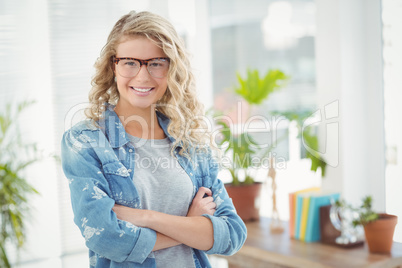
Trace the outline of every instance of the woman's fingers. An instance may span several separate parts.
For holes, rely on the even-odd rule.
[[[204,187],[200,187],[189,209],[187,216],[201,216],[202,214],[206,214],[213,215],[215,211],[216,205],[213,201],[212,192],[209,188]]]
[[[216,203],[214,202],[208,202],[205,206],[209,208],[216,208]]]
[[[209,196],[207,197],[205,197],[201,200],[203,201],[199,201],[203,204],[207,204],[211,202],[213,202],[213,198]]]
[[[204,187],[200,187],[195,197],[194,198],[194,199],[198,199],[199,200],[203,199],[205,195],[210,196],[212,196],[212,191],[208,188]]]

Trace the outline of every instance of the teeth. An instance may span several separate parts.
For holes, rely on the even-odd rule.
[[[133,87],[134,90],[141,92],[147,92],[151,90],[153,88],[135,88]]]

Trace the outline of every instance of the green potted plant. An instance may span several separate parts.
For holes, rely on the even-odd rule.
[[[358,218],[353,221],[354,226],[362,225],[364,228],[365,237],[370,251],[372,253],[383,253],[388,254],[391,250],[393,242],[393,236],[396,224],[397,224],[397,216],[384,213],[376,213],[372,208],[372,196],[367,196],[363,198],[362,205],[354,210],[358,212]]]
[[[218,144],[226,146],[225,153],[230,153],[232,162],[229,165],[225,166],[230,172],[232,179],[231,183],[226,184],[226,188],[233,201],[239,215],[244,221],[259,220],[259,215],[255,200],[259,197],[261,187],[261,183],[256,183],[250,169],[255,168],[254,157],[260,157],[261,160],[266,155],[270,148],[261,149],[248,132],[235,133],[225,121],[221,120],[216,123],[221,126],[220,131],[222,138]],[[250,118],[251,107],[259,105],[268,98],[270,94],[280,89],[289,78],[281,70],[269,70],[266,74],[261,77],[258,70],[248,70],[245,79],[238,74],[237,75],[239,86],[234,88],[234,93],[243,98],[249,105],[248,114],[247,118]]]
[[[24,245],[26,233],[25,232],[25,223],[30,209],[28,197],[32,194],[38,194],[38,191],[26,181],[24,171],[28,166],[41,159],[41,155],[37,149],[36,144],[27,144],[22,142],[17,120],[20,113],[33,102],[25,102],[20,104],[15,108],[10,104],[6,105],[5,110],[0,115],[0,213],[0,267],[10,268],[11,266],[7,250],[10,247],[14,247],[18,250]]]

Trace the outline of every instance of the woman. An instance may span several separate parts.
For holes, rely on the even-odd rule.
[[[62,161],[65,174],[69,181],[74,218],[84,237],[89,251],[91,267],[210,267],[206,254],[217,254],[232,255],[240,249],[246,239],[246,227],[237,214],[222,182],[217,178],[218,168],[212,157],[207,141],[208,133],[201,131],[202,106],[196,98],[194,80],[183,43],[170,23],[160,16],[147,12],[130,12],[119,20],[112,30],[96,64],[96,73],[92,82],[93,88],[89,97],[91,106],[87,113],[88,119],[76,125],[64,134],[62,142]]]

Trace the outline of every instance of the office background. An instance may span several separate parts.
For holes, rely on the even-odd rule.
[[[278,68],[290,75],[291,79],[287,86],[273,95],[254,113],[268,116],[272,110],[305,109],[322,112],[322,121],[319,125],[322,149],[332,161],[325,178],[309,170],[309,162],[300,155],[301,144],[293,141],[291,125],[285,125],[277,131],[290,134],[286,141],[277,146],[276,152],[287,160],[286,168],[278,171],[278,206],[282,220],[288,219],[287,193],[302,187],[321,185],[325,188],[339,190],[350,202],[356,202],[367,194],[373,195],[375,208],[402,217],[400,190],[402,186],[402,124],[398,116],[401,111],[402,36],[401,2],[396,0],[330,0],[248,0],[168,0],[126,1],[2,0],[0,6],[0,111],[6,103],[33,100],[37,101],[20,120],[25,140],[37,142],[47,152],[60,153],[61,134],[73,123],[82,119],[82,109],[86,106],[91,78],[94,73],[93,65],[100,52],[109,32],[118,18],[132,10],[148,10],[169,18],[183,38],[192,56],[192,63],[197,80],[198,93],[206,108],[217,107],[233,113],[239,101],[230,91],[236,83],[236,73],[245,74],[248,67],[265,72],[269,69]],[[48,159],[29,168],[29,180],[42,194],[32,198],[34,209],[28,228],[28,242],[21,256],[21,267],[81,267],[79,261],[86,258],[86,249],[78,230],[73,223],[67,182],[58,164]],[[266,182],[261,203],[261,214],[268,217],[271,213],[270,190]],[[402,243],[402,225],[398,224],[394,239]],[[324,114],[330,109],[336,116],[327,119]],[[336,144],[335,150],[325,152],[329,144]],[[228,178],[224,171],[221,175],[224,181]],[[328,139],[327,131],[336,134]],[[262,141],[267,137],[259,134],[258,138]],[[261,181],[267,182],[267,178],[261,176]]]

